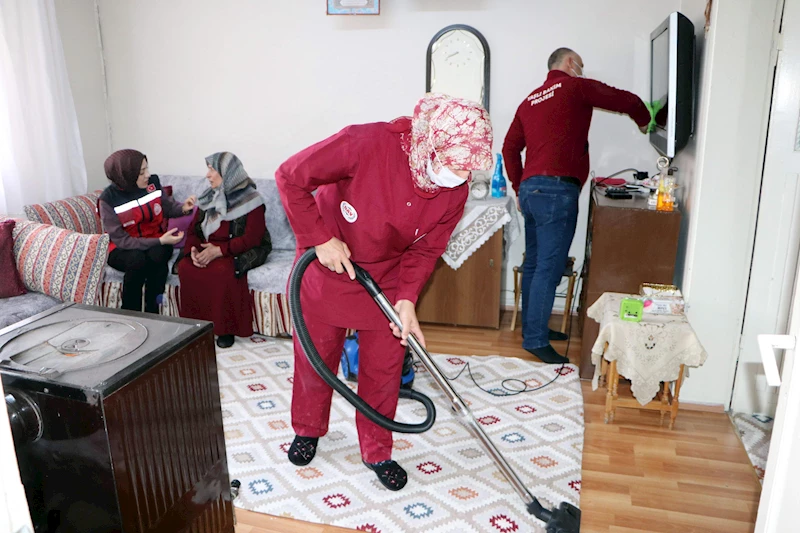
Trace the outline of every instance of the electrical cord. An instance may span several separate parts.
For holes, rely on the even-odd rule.
[[[606,181],[617,176],[626,172],[632,172],[636,173],[641,172],[637,169],[633,168],[626,168],[628,169],[621,170],[614,173],[599,180],[594,183],[597,185],[601,185]]]
[[[563,363],[556,371],[556,375],[548,382],[544,384],[533,388],[529,388],[528,384],[523,380],[516,378],[506,378],[500,384],[501,390],[496,388],[487,390],[477,382],[472,372],[471,367],[469,362],[465,362],[464,366],[456,375],[452,377],[445,375],[449,381],[454,381],[460,378],[465,371],[466,371],[474,385],[483,392],[496,397],[502,397],[515,396],[521,394],[539,391],[547,387],[556,381],[560,376],[564,375],[565,364]],[[567,341],[566,354],[569,354],[569,350],[571,343],[571,332],[573,324],[572,314],[578,299],[575,297],[579,291],[578,290],[582,284],[582,276],[579,276],[579,280],[575,287],[572,302],[572,307],[568,310],[564,310],[570,312],[569,326],[567,332],[568,337]],[[507,385],[511,383],[521,383],[524,388],[511,388]],[[413,363],[416,373],[422,366],[418,360]]]
[[[500,397],[515,396],[524,393],[534,392],[543,389],[553,383],[562,374],[565,364],[561,365],[556,372],[556,376],[543,385],[533,388],[528,388],[528,384],[520,379],[516,378],[506,378],[501,383],[502,390],[494,389],[487,390],[480,385],[475,378],[472,372],[471,367],[469,362],[465,362],[464,366],[456,375],[451,377],[446,375],[444,376],[450,381],[454,381],[460,378],[465,369],[473,383],[477,388],[486,393],[496,397]],[[521,383],[524,388],[511,388],[506,384],[512,382]],[[414,365],[416,370],[419,363],[415,361]]]
[[[643,180],[648,178],[647,172],[641,171],[637,169],[633,168],[629,168],[622,170],[618,171],[595,182],[593,178],[591,182],[595,185],[602,185],[608,180],[626,172],[633,172],[635,179],[639,180]]]

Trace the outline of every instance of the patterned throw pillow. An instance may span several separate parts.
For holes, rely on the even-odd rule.
[[[85,195],[76,196],[53,202],[23,206],[28,220],[86,234],[95,234],[102,233],[100,217],[97,211],[97,203],[101,189]]]
[[[43,293],[66,302],[74,302],[94,305],[106,263],[109,238],[106,234],[87,235],[59,228],[54,226],[19,220],[13,232],[16,264],[22,280],[28,290]]]
[[[0,298],[8,298],[25,294],[26,290],[17,271],[13,249],[13,240],[12,236],[15,225],[15,220],[10,219],[8,220],[0,220],[0,270],[3,274],[0,278]]]

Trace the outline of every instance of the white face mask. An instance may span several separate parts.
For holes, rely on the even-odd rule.
[[[576,77],[580,78],[584,78],[585,77],[584,75],[583,68],[582,67],[578,67],[580,68],[580,73],[573,68],[571,68],[572,71],[575,76]]]
[[[466,180],[458,176],[445,166],[443,165],[438,174],[433,170],[432,160],[429,158],[427,166],[427,175],[433,183],[441,187],[448,188],[454,188],[466,182]]]
[[[457,175],[444,165],[433,147],[433,139],[432,132],[429,130],[429,141],[433,152],[441,167],[438,175],[433,169],[432,161],[429,157],[427,165],[427,174],[430,180],[435,184],[441,187],[448,188],[454,188],[466,182],[466,179],[462,178]]]

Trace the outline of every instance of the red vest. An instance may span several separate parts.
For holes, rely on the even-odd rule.
[[[161,205],[162,190],[158,189],[151,183],[147,188],[147,194],[135,200],[117,206],[113,209],[118,216],[123,227],[132,237],[141,238],[159,238],[163,233],[162,225],[164,221],[162,203]]]

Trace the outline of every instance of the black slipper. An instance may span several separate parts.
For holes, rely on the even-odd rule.
[[[567,334],[562,332],[553,330],[549,330],[548,336],[548,340],[555,341],[565,341],[569,338]]]
[[[406,471],[397,463],[391,460],[381,462],[372,464],[362,461],[367,467],[376,473],[380,482],[388,489],[394,491],[401,490],[406,484],[408,479]]]
[[[234,335],[220,335],[218,338],[216,343],[218,347],[223,348],[227,348],[231,347],[234,343],[235,339]]]
[[[315,456],[319,437],[306,437],[296,436],[293,441],[287,453],[289,461],[296,466],[306,466],[312,461]]]
[[[547,346],[535,349],[525,349],[534,355],[544,362],[550,364],[565,364],[569,363],[569,358],[559,355],[552,346],[548,344]]]

